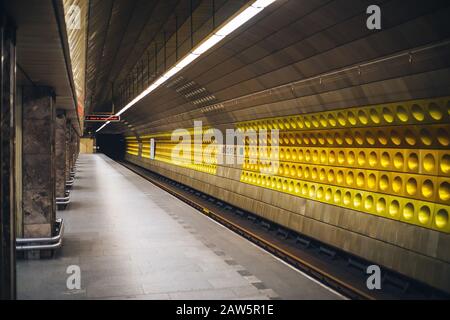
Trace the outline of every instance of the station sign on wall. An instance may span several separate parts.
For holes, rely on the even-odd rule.
[[[115,122],[119,122],[120,120],[120,116],[112,115],[86,115],[85,117],[85,121],[88,122],[108,122],[106,121]]]
[[[150,159],[154,160],[155,158],[155,140],[156,139],[152,138],[150,140]]]

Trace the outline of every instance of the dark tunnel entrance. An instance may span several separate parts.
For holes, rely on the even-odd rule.
[[[120,134],[103,134],[96,137],[97,145],[98,149],[97,152],[102,153],[115,160],[123,160],[125,153],[125,141],[124,137]]]

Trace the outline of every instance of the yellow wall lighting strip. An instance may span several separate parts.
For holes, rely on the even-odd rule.
[[[159,161],[173,165],[190,169],[197,171],[215,175],[217,171],[217,167],[216,163],[208,163],[204,161],[201,163],[194,163],[194,154],[203,154],[200,150],[193,147],[190,154],[183,157],[173,157],[172,152],[173,148],[179,143],[171,140],[172,134],[173,133],[163,132],[151,135],[147,135],[140,138],[143,140],[150,140],[151,138],[155,139],[156,146],[155,151],[155,161]],[[139,156],[139,145],[137,141],[134,137],[126,137],[127,153],[135,156]],[[150,159],[150,143],[142,143],[141,152],[140,157]],[[212,141],[202,141],[202,149],[210,143]],[[188,132],[192,135],[194,134],[194,130],[189,128]],[[204,133],[208,128],[203,128]],[[194,141],[193,137],[191,141]]]

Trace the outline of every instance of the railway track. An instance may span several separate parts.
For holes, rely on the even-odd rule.
[[[310,246],[309,240],[298,236],[294,243],[285,241],[296,236],[290,231],[286,230],[271,222],[266,221],[257,216],[239,209],[175,181],[148,170],[127,162],[119,162],[123,166],[201,212],[205,215],[252,242],[279,258],[350,299],[359,300],[398,299],[449,299],[447,295],[425,285],[413,283],[413,286],[403,280],[391,281],[394,286],[389,290],[382,290],[370,291],[365,286],[367,274],[361,270],[357,273],[344,271],[341,260],[341,266],[337,266],[332,255],[336,253],[333,249],[327,249],[319,243],[314,245],[323,253],[332,257],[317,259],[317,255],[308,254],[298,243],[298,238],[305,248]],[[346,256],[347,261],[357,261],[357,257]],[[404,288],[404,283],[407,283],[407,289]],[[347,270],[350,264],[346,262]],[[341,258],[343,253],[339,251]],[[358,266],[357,262],[354,266]]]

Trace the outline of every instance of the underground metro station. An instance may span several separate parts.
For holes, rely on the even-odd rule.
[[[187,301],[270,300],[257,305],[266,314],[277,300],[448,300],[450,295],[450,1],[443,0],[1,0],[0,173],[0,291],[2,300],[180,300]],[[181,304],[180,314],[206,314],[207,309],[191,309]]]

